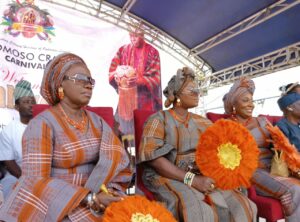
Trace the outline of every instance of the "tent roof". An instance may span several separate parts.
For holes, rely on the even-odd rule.
[[[227,0],[219,1],[213,0],[209,1],[205,0],[155,0],[147,1],[105,0],[108,2],[124,10],[127,4],[132,2],[132,6],[129,9],[129,13],[141,18],[155,26],[174,38],[191,50],[191,53],[195,53],[210,65],[215,72],[274,51],[300,41],[300,31],[299,27],[300,15],[300,7],[299,0],[282,0],[278,1],[272,0]],[[209,46],[208,40],[217,37],[217,35],[235,26],[237,24],[236,34],[225,34],[222,38],[229,35],[230,38],[221,41],[212,47]],[[207,44],[209,47],[203,50],[201,44]],[[246,21],[256,14],[256,19]]]

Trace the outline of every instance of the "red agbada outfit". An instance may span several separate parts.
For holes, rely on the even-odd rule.
[[[133,109],[144,109],[157,111],[162,109],[161,83],[160,60],[158,51],[148,43],[144,42],[142,48],[138,48],[134,47],[130,44],[122,46],[118,51],[111,63],[109,71],[110,72],[109,79],[110,84],[115,88],[119,95],[118,111],[117,112],[116,118],[120,125],[120,131],[124,134],[133,134]],[[137,84],[136,90],[127,90],[126,92],[122,92],[114,78],[113,72],[116,70],[119,65],[127,65],[131,66],[136,70]]]

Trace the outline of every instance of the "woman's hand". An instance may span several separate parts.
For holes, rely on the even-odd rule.
[[[204,193],[206,194],[212,192],[215,188],[215,181],[211,178],[205,176],[201,176],[197,175],[194,178],[192,183],[192,187],[193,187],[199,191]]]
[[[136,86],[137,78],[138,77],[133,76],[135,77],[128,77],[127,80],[127,86],[130,87]]]
[[[120,83],[120,76],[119,78],[118,74],[114,74],[114,77],[115,81],[117,84],[118,86]]]
[[[117,202],[122,200],[123,199],[119,194],[115,195],[115,193],[111,194],[103,193],[105,192],[101,192],[96,194],[95,203],[99,206],[104,205],[105,207],[109,206],[112,202]]]

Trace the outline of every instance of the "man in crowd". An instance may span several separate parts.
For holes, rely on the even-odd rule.
[[[20,169],[22,158],[22,136],[25,129],[27,125],[32,118],[33,117],[32,108],[36,101],[33,93],[31,87],[31,83],[25,80],[21,80],[16,84],[14,92],[15,105],[15,109],[19,112],[20,119],[13,120],[1,131],[0,136],[0,160],[2,164],[6,170],[4,177],[0,181],[3,191],[4,199],[8,196],[18,178],[21,176],[21,167]]]
[[[160,61],[159,52],[151,45],[145,42],[142,24],[134,28],[130,33],[130,39],[131,43],[120,47],[114,58],[112,60],[109,71],[109,82],[116,90],[119,96],[118,108],[116,112],[115,118],[119,125],[119,129],[123,142],[127,140],[130,146],[133,146],[133,134],[134,130],[133,123],[133,109],[144,109],[157,111],[162,109],[161,75],[160,68]]]

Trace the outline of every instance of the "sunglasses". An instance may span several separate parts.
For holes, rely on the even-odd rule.
[[[95,84],[95,79],[94,79],[91,77],[78,73],[80,74],[76,74],[73,76],[67,76],[67,75],[63,77],[63,80],[70,80],[74,81],[74,84],[83,85],[81,86],[86,86],[88,84],[92,85],[93,88]]]
[[[181,92],[182,94],[191,95],[199,95],[200,93],[200,88],[196,87],[194,88],[188,88],[184,90]]]

